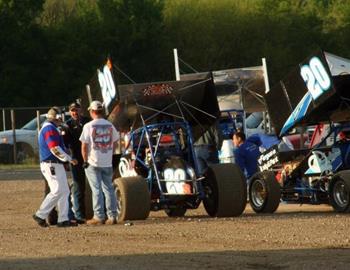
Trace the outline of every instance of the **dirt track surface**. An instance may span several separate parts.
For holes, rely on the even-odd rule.
[[[43,180],[12,180],[10,181],[0,181],[0,269],[28,269],[32,270],[53,269],[80,269],[84,270],[99,269],[350,269],[350,215],[337,215],[329,206],[286,205],[281,204],[277,212],[272,215],[255,215],[248,206],[242,217],[216,219],[207,217],[202,207],[188,212],[185,218],[170,219],[162,212],[152,213],[148,220],[133,222],[133,226],[120,225],[91,227],[84,225],[73,228],[39,228],[30,217],[40,205],[43,194]]]

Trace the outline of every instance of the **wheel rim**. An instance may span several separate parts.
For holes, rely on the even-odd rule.
[[[345,185],[344,181],[340,180],[341,181],[337,181],[334,185],[333,192],[333,197],[336,204],[342,208],[346,207],[349,203],[349,193]]]
[[[259,208],[263,206],[266,200],[267,191],[263,180],[259,179],[258,179],[254,181],[251,188],[251,200],[254,205]]]

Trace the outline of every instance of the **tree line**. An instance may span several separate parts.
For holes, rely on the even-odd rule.
[[[65,104],[78,97],[96,70],[109,55],[119,68],[137,82],[168,80],[174,80],[174,69],[172,49],[177,47],[180,57],[197,70],[202,71],[261,65],[261,58],[266,56],[271,86],[275,83],[294,66],[314,51],[321,48],[344,57],[350,57],[350,1],[344,0],[45,0],[0,0],[0,107],[21,106],[45,106],[55,104]],[[118,83],[131,83],[121,73],[115,70],[115,77]],[[190,71],[187,66],[181,65],[181,72],[185,73]]]

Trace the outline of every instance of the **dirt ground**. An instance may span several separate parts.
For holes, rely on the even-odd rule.
[[[185,218],[169,218],[162,212],[153,212],[146,221],[136,221],[130,226],[123,224],[92,227],[85,225],[72,228],[58,228],[54,226],[47,228],[40,228],[34,222],[31,217],[42,201],[43,193],[43,180],[0,180],[0,270],[9,269],[27,269],[31,270],[56,269],[78,269],[82,270],[103,269],[350,269],[350,216],[337,214],[328,206],[292,205],[281,204],[277,212],[272,215],[255,215],[248,206],[242,217],[232,218],[209,218],[202,207],[196,210],[188,211]]]

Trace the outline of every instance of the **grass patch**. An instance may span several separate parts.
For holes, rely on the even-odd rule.
[[[38,169],[39,167],[39,163],[37,159],[33,158],[28,158],[25,160],[20,164],[0,164],[0,170],[14,170],[31,169]]]
[[[39,164],[0,164],[0,170],[13,170],[30,169],[37,169],[39,168]]]

